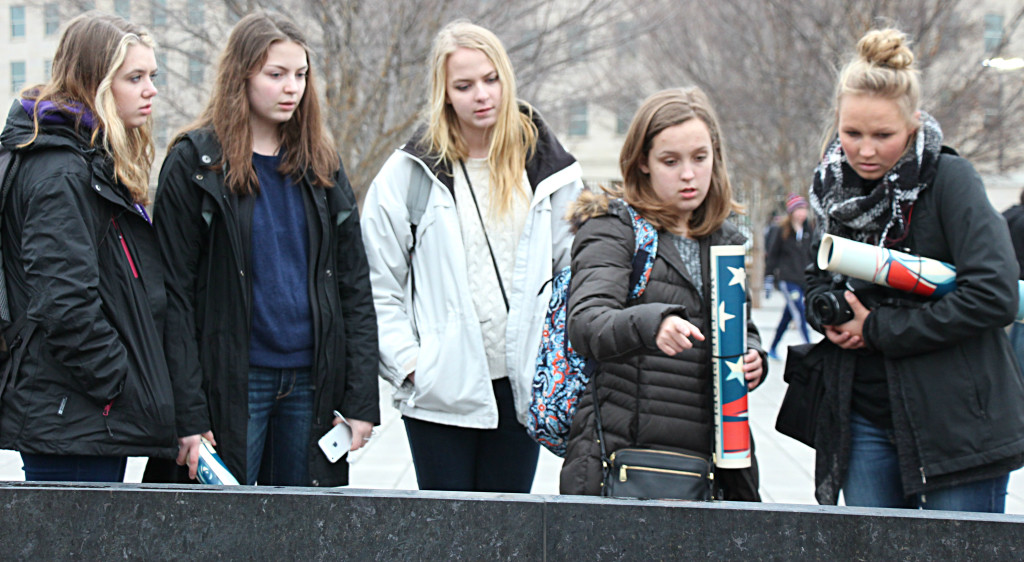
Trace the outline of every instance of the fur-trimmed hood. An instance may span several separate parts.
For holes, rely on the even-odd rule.
[[[580,193],[577,199],[570,205],[565,218],[570,224],[573,233],[575,234],[584,223],[589,219],[609,214],[609,206],[615,199],[607,192],[603,190],[599,191],[595,191],[585,187]]]

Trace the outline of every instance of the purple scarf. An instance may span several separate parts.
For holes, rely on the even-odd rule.
[[[30,99],[22,99],[21,104],[24,110],[30,115],[34,115],[34,110],[38,105],[40,122],[44,123],[59,124],[66,123],[81,115],[81,123],[94,130],[97,126],[97,121],[94,115],[80,103],[74,102],[61,106],[51,101],[38,102]]]

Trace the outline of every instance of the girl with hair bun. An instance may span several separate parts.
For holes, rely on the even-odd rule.
[[[4,390],[0,434],[0,447],[20,451],[27,480],[119,482],[124,478],[127,456],[154,456],[175,459],[195,474],[201,434],[213,441],[208,419],[191,413],[206,406],[199,386],[168,367],[162,344],[168,332],[164,323],[167,300],[160,250],[146,210],[150,169],[153,157],[151,112],[157,91],[152,80],[157,72],[154,41],[146,30],[114,15],[91,11],[70,21],[62,35],[53,60],[51,81],[25,90],[11,108],[0,141],[16,155],[3,214],[2,244],[6,291],[13,328],[4,334],[12,346],[12,380]]]
[[[1003,512],[1009,472],[1024,464],[1024,384],[1003,327],[1013,320],[1018,303],[1017,264],[1004,219],[991,207],[980,179],[971,164],[944,145],[940,125],[920,108],[919,76],[905,36],[896,29],[871,30],[858,43],[856,56],[841,71],[836,89],[834,133],[814,174],[809,200],[826,233],[951,263],[956,267],[956,290],[936,300],[873,285],[846,290],[847,284],[816,268],[808,272],[808,298],[835,289],[850,304],[855,317],[841,325],[823,325],[812,310],[808,322],[827,337],[824,367],[826,388],[816,435],[816,495],[819,503],[836,504],[841,490],[846,505]]]

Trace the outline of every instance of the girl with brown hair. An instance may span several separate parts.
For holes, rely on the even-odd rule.
[[[364,446],[379,419],[376,371],[377,360],[376,323],[355,197],[322,123],[311,58],[300,28],[285,17],[261,11],[242,18],[233,29],[220,60],[213,94],[201,116],[174,140],[162,167],[154,210],[155,224],[168,272],[168,324],[167,353],[172,369],[187,374],[206,391],[210,417],[224,462],[237,480],[260,485],[335,486],[347,484],[347,462],[330,463],[316,443],[333,425],[348,423],[352,432],[352,451]]]
[[[726,218],[740,207],[733,201],[724,144],[717,118],[706,95],[698,88],[663,90],[646,99],[633,118],[619,158],[624,183],[616,199],[586,191],[573,210],[574,223],[580,225],[572,250],[572,281],[568,312],[568,335],[576,351],[600,364],[587,391],[583,394],[573,421],[560,481],[562,494],[602,494],[603,457],[623,448],[637,446],[651,450],[711,457],[712,403],[710,272],[710,247],[744,243],[744,238]],[[658,230],[658,248],[644,292],[638,299],[629,298],[635,239],[633,223],[628,207]],[[724,499],[758,500],[756,463],[753,470],[718,470],[714,481]],[[743,357],[743,374],[749,388],[759,385],[767,366],[756,327],[748,321],[747,351]],[[605,438],[598,439],[598,418]]]

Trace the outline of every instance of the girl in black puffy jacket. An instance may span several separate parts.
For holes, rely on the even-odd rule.
[[[658,246],[644,294],[634,300],[629,297],[635,238],[631,219],[623,202],[586,192],[577,203],[575,219],[581,223],[572,250],[572,281],[568,311],[568,335],[576,351],[601,365],[583,396],[573,420],[560,482],[560,493],[600,495],[603,470],[594,405],[596,388],[607,455],[626,447],[710,455],[713,431],[709,252],[712,246],[742,244],[745,238],[726,219],[738,206],[732,199],[718,121],[704,92],[694,89],[661,91],[647,99],[634,117],[620,156],[623,178],[622,199],[658,230]],[[756,462],[751,470],[717,470],[714,479],[726,499],[758,500]],[[747,351],[742,358],[742,379],[751,389],[761,382],[766,366],[756,326],[747,322]]]

